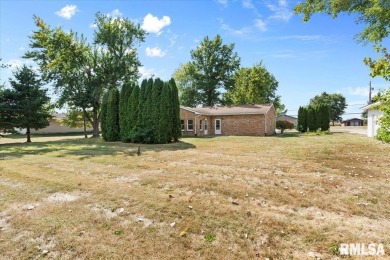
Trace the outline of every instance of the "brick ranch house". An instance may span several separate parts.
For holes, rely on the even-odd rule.
[[[230,135],[255,136],[263,136],[275,134],[276,120],[276,113],[273,104],[255,104],[253,105],[225,106],[209,107],[197,107],[193,108],[181,106],[180,111],[181,127],[183,136],[207,136]]]

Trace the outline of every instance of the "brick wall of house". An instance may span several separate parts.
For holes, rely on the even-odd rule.
[[[227,116],[215,116],[211,118],[211,122],[210,126],[212,134],[215,134],[215,119],[221,119],[221,135],[231,135],[254,136],[264,136],[265,131],[264,126],[264,115],[231,115]]]
[[[254,136],[258,136],[271,135],[275,134],[276,118],[276,114],[274,109],[272,106],[266,115],[257,114],[247,115],[235,115],[213,116],[198,115],[192,112],[182,109],[180,111],[180,119],[184,121],[184,130],[182,130],[182,136],[204,136],[208,135],[213,136],[215,135],[215,119],[221,119],[221,135],[231,135]],[[188,130],[188,120],[192,120],[193,124],[193,130]],[[205,132],[205,125],[207,119],[207,135]]]
[[[265,116],[265,126],[266,130],[265,131],[266,135],[273,135],[275,134],[276,124],[276,112],[274,108],[274,106],[272,106],[269,110]]]

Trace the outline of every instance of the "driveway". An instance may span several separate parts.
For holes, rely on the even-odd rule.
[[[348,126],[344,127],[338,126],[331,126],[330,131],[335,133],[340,132],[348,133],[352,133],[364,135],[367,135],[367,126]]]

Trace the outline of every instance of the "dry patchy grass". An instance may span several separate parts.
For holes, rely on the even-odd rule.
[[[310,251],[324,259],[336,258],[339,243],[384,243],[386,254],[390,253],[388,231],[390,227],[390,186],[389,182],[390,146],[358,135],[340,133],[327,136],[307,136],[289,132],[281,137],[246,137],[184,138],[180,143],[163,145],[141,145],[142,155],[136,156],[137,144],[105,143],[98,139],[83,139],[79,137],[34,137],[31,144],[20,143],[20,139],[1,138],[0,150],[0,250],[2,259],[17,259],[58,258],[65,259],[191,259],[195,258],[214,259],[246,259],[250,258],[291,259],[307,259]]]

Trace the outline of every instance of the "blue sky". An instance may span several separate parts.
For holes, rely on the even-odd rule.
[[[212,38],[220,34],[225,44],[234,43],[236,51],[241,58],[241,66],[250,67],[261,61],[276,78],[279,82],[278,92],[290,115],[296,115],[299,106],[308,104],[310,98],[325,91],[329,93],[340,93],[345,96],[349,105],[347,113],[360,112],[359,108],[368,101],[368,82],[372,80],[372,86],[376,89],[389,87],[389,83],[380,78],[370,78],[368,69],[363,62],[364,56],[376,57],[371,45],[364,46],[355,42],[354,37],[363,27],[356,24],[353,16],[340,16],[334,20],[327,16],[316,15],[307,23],[301,22],[301,17],[293,14],[292,9],[300,1],[294,0],[179,0],[174,1],[166,0],[118,0],[114,1],[104,0],[80,0],[66,1],[48,0],[42,1],[0,0],[0,56],[4,62],[12,65],[11,69],[1,69],[1,80],[6,81],[11,75],[12,69],[24,63],[33,65],[30,61],[26,61],[21,58],[28,48],[30,35],[35,28],[32,16],[36,14],[53,27],[61,26],[66,30],[70,29],[83,34],[91,41],[93,36],[95,12],[99,12],[119,17],[126,17],[139,24],[148,32],[146,39],[138,48],[139,56],[142,66],[139,70],[145,78],[153,74],[163,79],[169,79],[176,68],[190,60],[190,51],[195,48],[204,37],[208,36]],[[354,114],[345,114],[344,119],[359,116]]]

